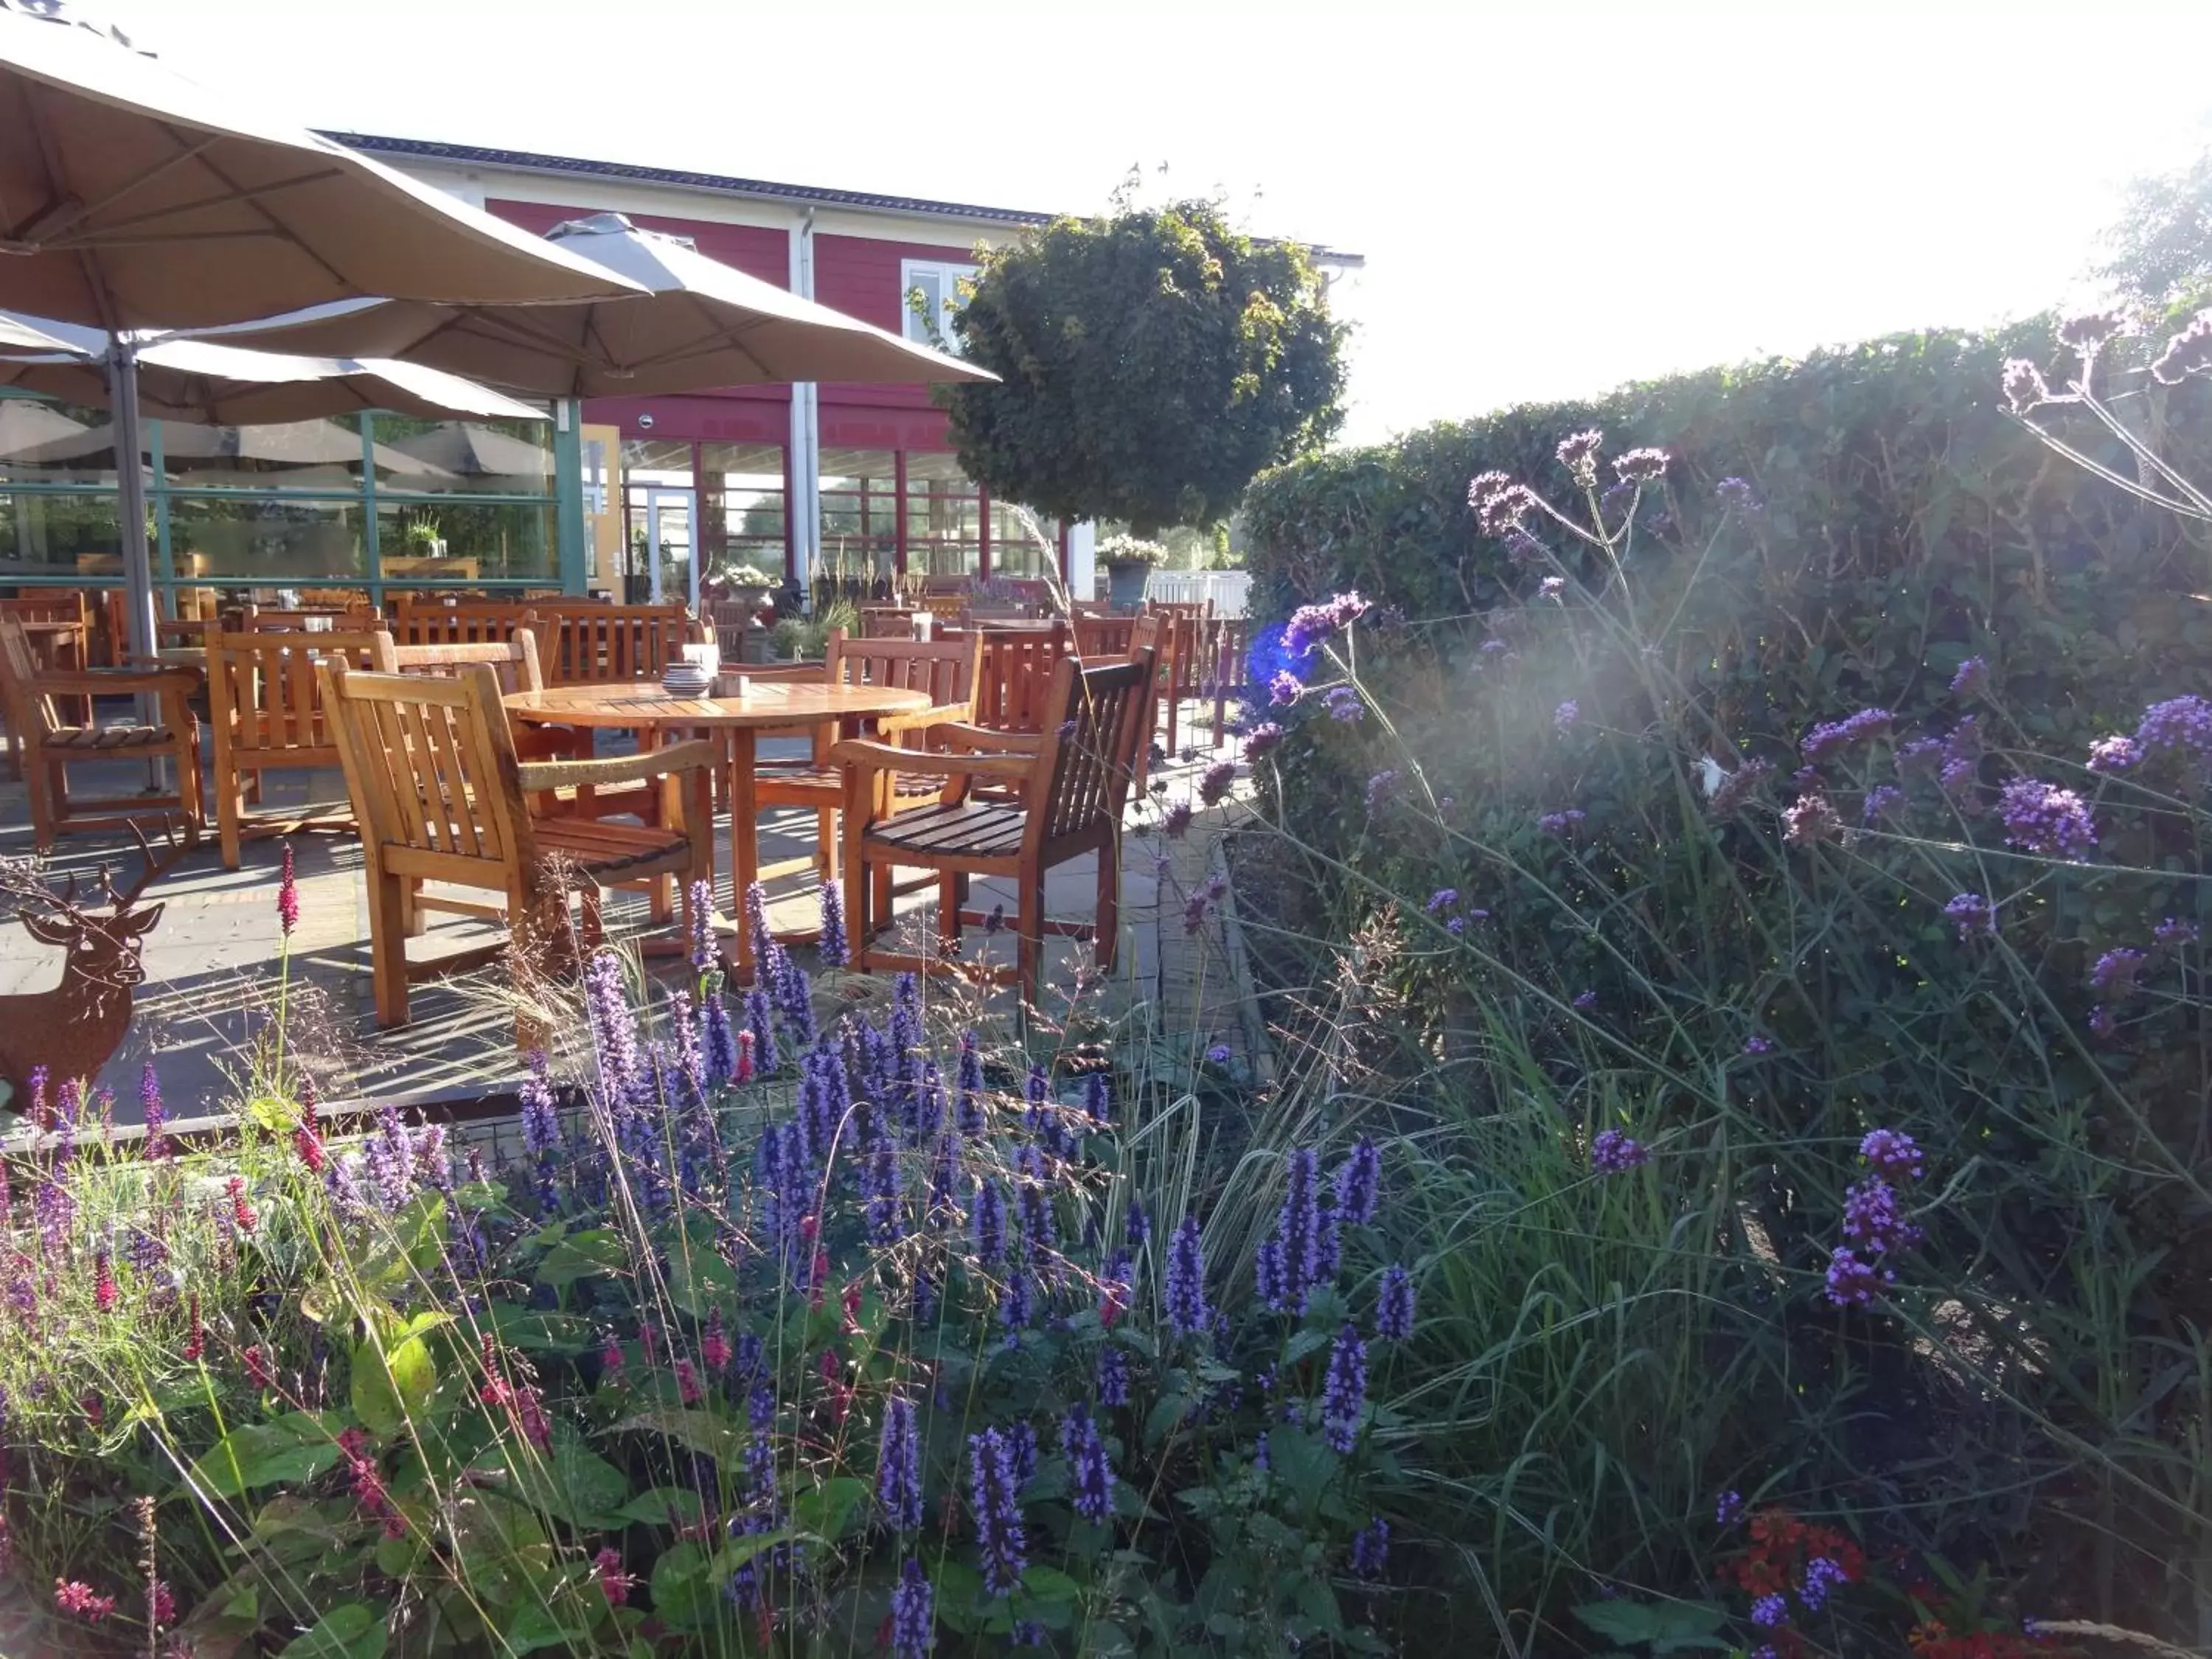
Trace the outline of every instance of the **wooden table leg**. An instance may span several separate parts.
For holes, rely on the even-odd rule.
[[[757,878],[759,855],[755,774],[757,747],[755,732],[747,726],[731,727],[729,788],[733,883],[732,915],[737,921],[732,974],[737,983],[749,985],[753,981],[752,945],[748,927],[745,904],[747,891]]]

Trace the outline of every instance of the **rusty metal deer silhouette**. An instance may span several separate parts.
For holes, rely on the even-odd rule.
[[[162,903],[134,908],[148,885],[181,860],[191,844],[167,837],[168,849],[159,860],[135,823],[131,829],[143,859],[143,871],[126,890],[118,890],[106,867],[100,872],[100,897],[81,902],[74,873],[60,893],[34,877],[12,877],[3,884],[20,906],[18,919],[34,939],[67,951],[59,985],[42,992],[0,996],[0,1081],[10,1092],[2,1104],[28,1109],[31,1073],[42,1066],[52,1079],[94,1078],[122,1042],[131,1020],[135,988],[143,981],[142,941],[161,917]]]

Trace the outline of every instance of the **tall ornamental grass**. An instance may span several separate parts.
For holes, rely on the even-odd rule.
[[[1460,1542],[1468,1577],[1535,1653],[1574,1638],[1664,1639],[1617,1611],[1670,1607],[1779,1651],[1891,1651],[1909,1628],[1927,1652],[1993,1616],[2131,1621],[2186,1643],[2212,1641],[2212,1033],[2203,1008],[2212,702],[2183,684],[2128,707],[2053,707],[2045,697],[2066,617],[2018,630],[1992,608],[1915,608],[1928,627],[1905,641],[1880,611],[1840,610],[1751,481],[1721,478],[1711,534],[1684,544],[1672,493],[1677,457],[1566,433],[1547,476],[1480,475],[1468,495],[1508,599],[1470,612],[1422,615],[1320,591],[1255,646],[1249,729],[1262,817],[1283,832],[1274,926],[1358,945],[1287,1034],[1310,1049],[1295,1070],[1314,1114],[1382,1133],[1409,1177],[1385,1224],[1425,1271],[1422,1330],[1399,1361],[1405,1411],[1429,1457],[1400,1490],[1416,1522]],[[2141,386],[2108,400],[2093,381],[2118,319],[2069,323],[2057,391],[2025,362],[2006,371],[2019,433],[2200,530],[2205,501],[2145,435]],[[2160,358],[2161,380],[2205,367],[2202,319]],[[2163,600],[2185,634],[2202,603],[2185,570]]]

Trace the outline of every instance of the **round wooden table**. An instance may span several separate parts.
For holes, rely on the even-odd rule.
[[[733,971],[739,982],[750,981],[752,968],[750,939],[741,921],[744,892],[761,876],[754,774],[758,732],[863,721],[883,715],[917,712],[930,706],[923,691],[864,685],[831,685],[812,680],[753,681],[742,696],[682,697],[672,696],[656,684],[580,684],[509,694],[502,700],[510,717],[527,723],[634,731],[643,745],[657,745],[662,733],[709,733],[724,744],[732,820],[732,915],[741,919],[733,927]]]

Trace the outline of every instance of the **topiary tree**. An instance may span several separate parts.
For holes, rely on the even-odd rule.
[[[1188,201],[1157,210],[1122,210],[1103,218],[1060,218],[982,258],[981,272],[953,325],[969,360],[1000,374],[1000,383],[940,388],[962,467],[994,493],[1060,518],[1122,520],[1147,538],[1169,524],[1208,525],[1225,516],[1258,471],[1319,447],[1341,423],[1343,325],[1330,319],[1324,283],[1303,247],[1255,240],[1231,229],[1212,203]]]

